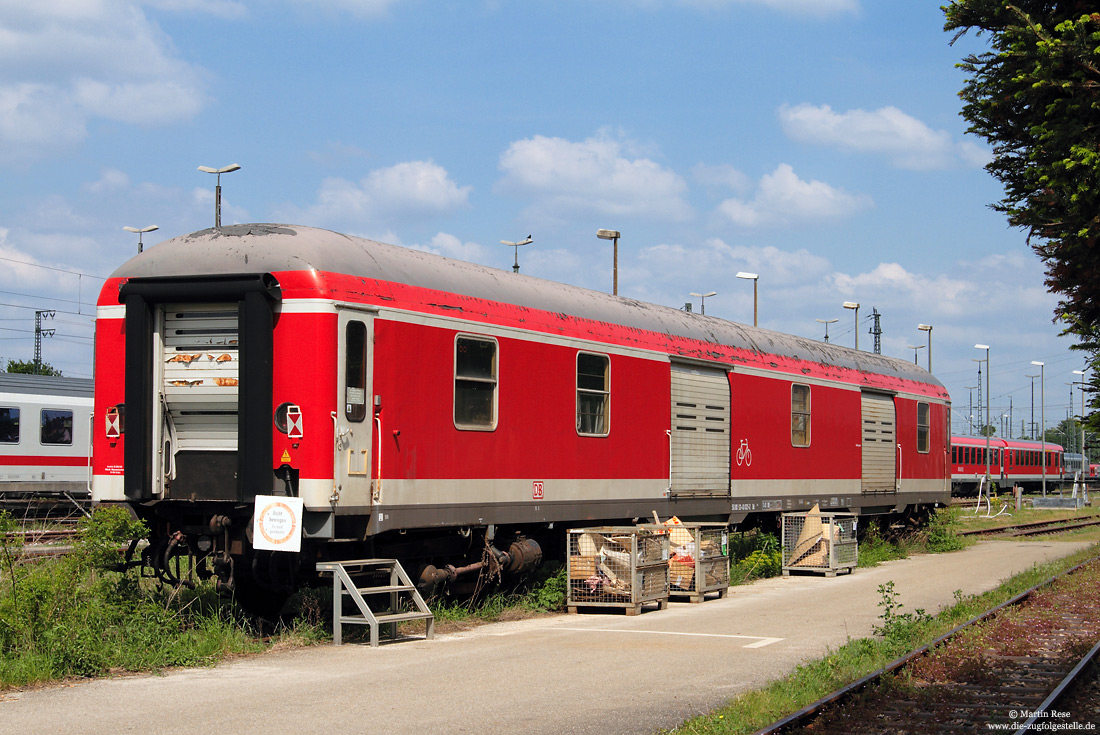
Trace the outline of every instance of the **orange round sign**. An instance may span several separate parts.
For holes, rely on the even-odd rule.
[[[277,501],[267,504],[260,513],[258,519],[258,527],[265,540],[272,544],[284,544],[294,539],[296,528],[296,517],[291,508],[285,503]]]

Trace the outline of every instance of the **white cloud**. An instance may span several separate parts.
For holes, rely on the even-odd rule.
[[[858,152],[884,154],[896,167],[917,170],[939,169],[959,164],[982,165],[989,154],[971,141],[955,142],[948,131],[934,130],[919,120],[892,106],[870,111],[855,109],[840,114],[827,105],[816,106],[804,103],[791,107],[784,104],[778,112],[785,134],[797,141]]]
[[[730,5],[758,5],[790,15],[823,17],[833,15],[860,12],[860,0],[682,0],[684,4],[703,8],[724,7]]]
[[[697,182],[710,190],[730,190],[740,193],[750,190],[752,180],[745,174],[732,166],[723,164],[713,165],[699,163],[691,168],[692,177]]]
[[[84,189],[92,193],[102,193],[116,191],[124,189],[128,187],[130,183],[130,179],[127,174],[116,169],[104,169],[99,180],[85,184]]]
[[[727,199],[719,205],[718,211],[735,224],[744,227],[762,227],[784,225],[804,221],[820,221],[842,219],[874,205],[866,195],[850,194],[820,181],[800,179],[789,164],[782,163],[773,172],[762,177],[755,196],[751,201],[737,198]]]
[[[367,18],[377,17],[385,14],[389,8],[401,0],[292,0],[299,5],[322,10],[347,12],[358,17]]]
[[[411,161],[372,171],[358,182],[335,177],[324,180],[318,193],[316,203],[303,211],[291,207],[287,212],[305,222],[318,223],[322,226],[377,226],[378,221],[391,221],[411,216],[435,215],[448,213],[468,205],[468,199],[472,186],[459,187],[449,176],[446,169],[430,161]]]
[[[144,0],[145,5],[162,10],[177,12],[193,12],[206,14],[225,19],[237,19],[245,16],[247,12],[245,3],[232,0]]]
[[[627,143],[601,134],[580,142],[538,135],[512,143],[502,155],[499,165],[505,176],[496,185],[497,192],[535,199],[534,209],[538,214],[560,217],[585,213],[624,217],[639,217],[666,220],[684,220],[692,214],[685,197],[687,186],[681,176],[648,158],[630,158],[632,147]]]
[[[428,244],[418,244],[410,246],[412,249],[419,250],[463,261],[487,264],[494,254],[482,245],[472,242],[464,242],[456,236],[443,232],[439,232],[432,238]]]
[[[157,125],[189,119],[206,103],[202,70],[177,58],[170,40],[144,13],[139,4],[130,0],[107,0],[80,2],[73,0],[42,0],[32,3],[5,3],[0,25],[0,161],[25,163],[72,148],[87,136],[87,123],[96,118]]]

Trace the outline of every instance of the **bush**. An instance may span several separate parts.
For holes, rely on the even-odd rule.
[[[865,526],[858,546],[858,567],[872,567],[884,561],[903,559],[908,556],[907,544],[900,540],[885,538],[878,524],[871,519]]]
[[[115,670],[135,671],[211,662],[229,651],[259,650],[251,638],[251,628],[241,619],[232,618],[209,585],[191,592],[143,583],[136,570],[118,571],[124,547],[146,533],[145,527],[120,508],[102,507],[80,523],[73,551],[63,557],[33,560],[19,557],[15,525],[9,516],[0,515],[0,649],[0,686],[11,686],[74,676],[96,676]]]
[[[968,543],[966,539],[957,535],[959,524],[959,513],[958,509],[945,508],[933,513],[928,523],[925,534],[925,546],[927,551],[935,553],[958,550],[966,547]]]
[[[742,533],[735,541],[731,533],[730,556],[731,560],[730,573],[730,584],[740,584],[756,579],[774,577],[782,573],[782,553],[778,539],[774,534],[759,532],[751,533]]]
[[[566,606],[568,589],[568,583],[565,566],[559,564],[555,570],[553,565],[548,565],[546,576],[535,584],[528,596],[527,606],[531,609],[542,612],[554,612],[564,610]]]

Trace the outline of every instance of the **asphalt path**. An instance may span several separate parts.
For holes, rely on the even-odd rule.
[[[880,613],[878,586],[892,580],[907,613],[921,607],[932,613],[952,603],[954,590],[977,594],[1036,564],[1066,555],[1088,544],[1071,542],[985,541],[957,553],[918,556],[832,578],[805,576],[771,579],[732,588],[726,597],[698,604],[672,603],[667,610],[650,609],[638,616],[609,613],[554,616],[482,626],[466,632],[388,643],[373,649],[366,644],[326,645],[266,653],[205,668],[61,684],[0,694],[0,733],[193,735],[198,732],[267,735],[286,733],[384,733],[388,735],[487,732],[602,735],[652,733],[723,705],[737,693],[763,685],[853,639],[870,635]]]

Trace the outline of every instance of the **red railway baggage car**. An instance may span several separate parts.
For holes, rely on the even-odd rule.
[[[572,526],[622,523],[659,516],[742,524],[809,507],[874,514],[920,511],[949,500],[949,396],[938,380],[909,362],[308,227],[255,224],[205,230],[163,242],[126,262],[107,281],[98,300],[93,498],[100,503],[127,503],[154,531],[144,560],[170,581],[172,556],[190,553],[226,586],[283,595],[320,559],[391,555],[411,564],[427,588],[480,565],[522,571]],[[294,499],[302,507],[295,552],[261,549],[252,531],[256,496]]]

